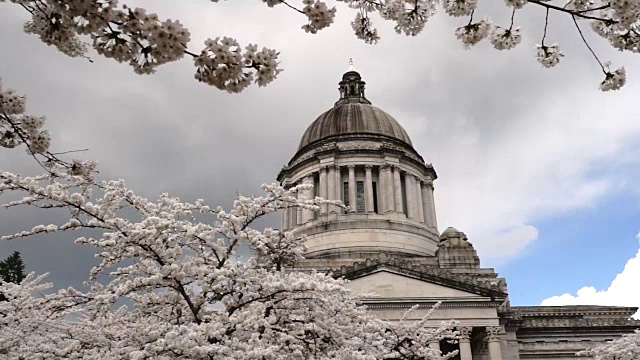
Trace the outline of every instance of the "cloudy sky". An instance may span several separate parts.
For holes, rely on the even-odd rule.
[[[141,0],[126,2],[157,12],[161,18],[180,19],[192,32],[192,49],[198,51],[205,38],[226,35],[236,37],[242,44],[255,43],[280,50],[284,71],[274,84],[231,96],[193,80],[193,65],[188,59],[164,66],[153,76],[136,76],[128,66],[93,55],[95,62],[68,58],[21,31],[26,12],[11,3],[0,3],[0,74],[4,85],[28,96],[30,113],[47,115],[47,126],[54,136],[54,150],[91,149],[80,156],[99,160],[104,178],[125,178],[130,187],[151,198],[165,191],[188,200],[203,197],[212,203],[228,205],[237,193],[258,193],[260,183],[273,182],[280,168],[293,155],[304,129],[337,100],[337,84],[351,57],[367,84],[367,94],[372,103],[393,115],[406,128],[416,148],[437,170],[436,201],[440,231],[451,225],[467,233],[480,254],[482,266],[493,267],[507,280],[513,305],[582,303],[640,306],[640,290],[633,284],[640,275],[640,255],[637,235],[640,229],[640,111],[636,100],[640,89],[640,58],[612,51],[602,39],[586,34],[602,58],[627,67],[628,85],[619,92],[601,93],[596,89],[603,75],[566,17],[554,13],[547,38],[560,44],[566,56],[555,69],[543,69],[535,60],[533,46],[540,41],[545,12],[533,7],[517,14],[516,23],[523,26],[524,40],[514,51],[499,52],[486,43],[465,51],[452,32],[466,20],[437,15],[417,38],[396,35],[391,25],[378,20],[383,41],[371,47],[353,37],[349,22],[354,12],[339,3],[335,25],[312,36],[299,29],[305,19],[284,7],[269,8],[258,1],[195,1]],[[92,249],[74,245],[72,233],[0,243],[0,259],[17,250],[21,251],[29,271],[49,272],[57,286],[80,286],[94,261]],[[16,232],[42,222],[62,222],[62,215],[0,210],[0,230],[3,234]],[[24,173],[38,171],[23,151],[1,151],[0,169]],[[487,10],[499,24],[507,22],[510,12],[501,5]]]

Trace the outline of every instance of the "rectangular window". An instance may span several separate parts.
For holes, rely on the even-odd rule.
[[[349,186],[348,182],[344,182],[343,185],[343,201],[344,205],[349,206]]]
[[[373,193],[373,197],[374,213],[378,213],[378,207],[377,190],[377,186],[376,182],[372,182]]]
[[[357,181],[356,184],[356,211],[359,212],[365,212],[365,205],[364,186],[364,182],[362,181]]]

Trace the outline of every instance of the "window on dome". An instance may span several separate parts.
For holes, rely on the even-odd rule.
[[[377,186],[376,182],[372,182],[373,197],[373,201],[374,213],[378,213],[378,207],[377,190]]]
[[[365,204],[364,185],[364,181],[356,181],[356,198],[355,211],[361,213],[365,212]],[[349,194],[349,182],[343,182],[343,203],[347,206],[351,206],[349,199],[350,199]]]
[[[357,181],[356,184],[356,211],[359,212],[365,212],[365,205],[364,186],[364,182],[362,181]]]
[[[344,182],[343,185],[343,202],[345,206],[349,206],[349,186],[348,182]]]

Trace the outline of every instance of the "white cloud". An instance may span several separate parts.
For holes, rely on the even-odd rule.
[[[640,248],[636,255],[627,262],[624,268],[615,278],[607,289],[602,290],[598,290],[592,286],[586,286],[578,290],[576,295],[566,293],[558,296],[554,296],[543,300],[541,305],[546,306],[573,305],[598,305],[619,306],[640,307],[640,286],[638,285],[640,280]],[[640,311],[633,316],[640,319]],[[640,241],[640,232],[637,237]]]
[[[518,254],[528,245],[538,238],[538,230],[533,226],[529,225],[525,225],[503,230],[494,234],[485,241],[484,247],[492,249],[491,255],[498,258],[510,258]]]

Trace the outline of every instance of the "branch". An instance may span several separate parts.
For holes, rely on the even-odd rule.
[[[543,0],[530,0],[527,2],[542,6],[548,9],[551,9],[569,14],[575,16],[587,19],[596,20],[611,23],[617,23],[617,21],[608,18],[604,18],[593,16],[585,14],[592,11],[606,9],[610,7],[610,4],[608,4],[595,8],[578,11],[579,10],[573,10],[562,7],[548,3]]]

